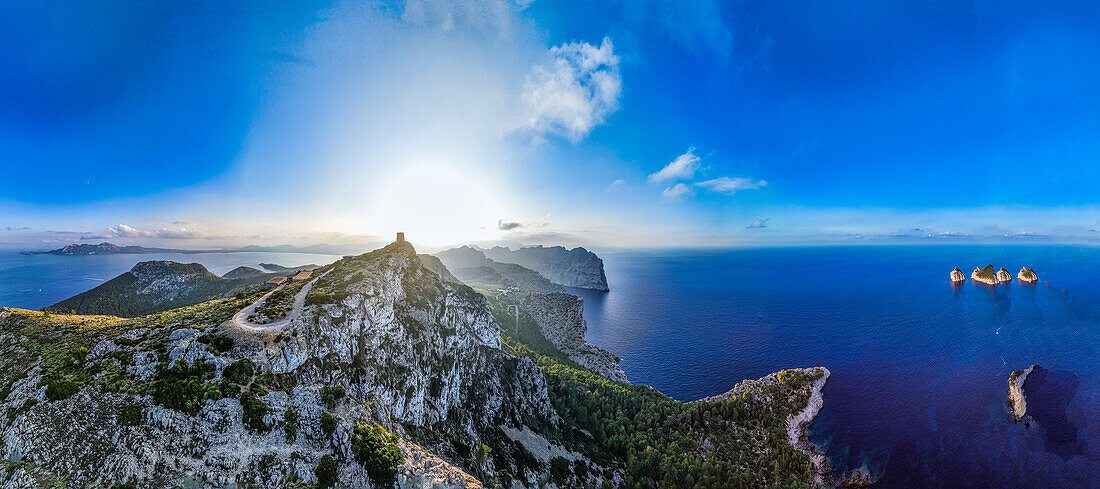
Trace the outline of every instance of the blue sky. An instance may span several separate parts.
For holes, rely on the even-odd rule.
[[[1100,7],[1084,2],[829,2],[523,1],[450,2],[417,0],[391,3],[297,2],[293,6],[112,2],[12,6],[0,14],[0,153],[6,179],[0,198],[0,246],[29,247],[96,241],[199,247],[254,243],[365,243],[403,228],[413,241],[436,246],[471,241],[605,246],[766,245],[830,243],[1095,242],[1100,178]]]

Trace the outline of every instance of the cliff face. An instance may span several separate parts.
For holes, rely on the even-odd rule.
[[[564,293],[510,292],[500,296],[501,300],[509,304],[515,304],[537,322],[542,335],[571,360],[597,374],[618,382],[628,382],[627,377],[619,365],[619,357],[588,342],[585,337],[587,329],[587,325],[583,317],[583,300],[579,297]]]
[[[956,268],[950,272],[950,280],[953,282],[961,282],[965,281],[965,277],[963,273],[960,269]]]
[[[44,475],[65,477],[73,488],[140,480],[142,487],[222,487],[231,486],[286,487],[291,479],[311,480],[321,455],[331,454],[337,462],[340,482],[349,487],[370,487],[370,474],[355,458],[352,441],[355,424],[375,422],[407,438],[395,442],[404,460],[396,475],[401,488],[482,487],[471,472],[492,473],[502,470],[529,484],[541,476],[539,470],[517,465],[518,449],[501,429],[555,421],[542,373],[530,358],[509,356],[500,350],[500,334],[483,296],[463,285],[446,281],[424,266],[410,245],[402,244],[336,262],[313,287],[333,300],[307,306],[298,317],[279,329],[244,327],[226,320],[260,295],[211,302],[155,316],[127,320],[103,316],[46,316],[31,311],[0,312],[0,386],[9,386],[0,405],[11,414],[1,433],[0,456],[25,462],[12,487],[37,487]],[[169,365],[209,365],[173,388],[163,389]],[[229,367],[247,359],[255,373],[229,375]],[[325,401],[324,388],[340,385],[346,394],[333,401]],[[486,444],[495,457],[478,461],[472,448]],[[166,405],[181,396],[191,400],[183,407]],[[430,445],[431,454],[415,442]]]
[[[1025,370],[1012,372],[1009,378],[1009,401],[1013,417],[1018,422],[1023,421],[1027,411],[1026,396],[1024,390],[1027,378],[1035,369],[1040,368],[1038,365],[1033,365]]]
[[[518,264],[536,271],[553,282],[565,286],[607,291],[608,287],[602,260],[595,254],[581,247],[568,250],[563,247],[548,247],[536,246],[522,248],[514,251],[503,247],[495,247],[485,252],[487,258],[500,262]]]
[[[1002,268],[997,271],[996,278],[999,283],[1007,283],[1011,282],[1012,278],[1011,274],[1006,269]]]
[[[1017,279],[1023,282],[1032,283],[1036,282],[1038,278],[1036,272],[1030,268],[1024,267],[1018,272]]]

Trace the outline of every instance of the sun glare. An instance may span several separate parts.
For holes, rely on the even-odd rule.
[[[474,176],[447,166],[436,164],[425,164],[406,169],[394,176],[369,203],[371,211],[371,218],[368,224],[372,232],[385,236],[395,231],[405,231],[410,241],[436,245],[442,245],[463,241],[492,238],[496,235],[495,222],[503,213],[491,180]]]

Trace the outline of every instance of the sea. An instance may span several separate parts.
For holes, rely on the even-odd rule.
[[[878,478],[877,488],[1100,488],[1100,250],[1084,246],[932,246],[834,247],[707,250],[602,251],[610,293],[572,289],[583,297],[588,340],[617,354],[631,383],[648,384],[682,402],[726,392],[742,379],[755,379],[786,368],[824,366],[832,372],[824,390],[824,406],[809,429],[810,440],[824,450],[832,465],[842,471],[864,466]],[[1015,281],[994,287],[970,281],[952,287],[948,273],[957,266],[968,276],[975,267],[989,264],[1015,274],[1024,266],[1035,268],[1040,280],[1034,286]],[[1029,424],[1013,422],[1007,400],[1009,374],[1036,363],[1042,367],[1027,382]]]
[[[824,406],[809,430],[810,440],[822,448],[838,471],[865,467],[878,477],[877,488],[1100,488],[1100,264],[1100,248],[1054,246],[961,246],[937,245],[738,249],[602,250],[610,293],[571,289],[583,297],[588,340],[621,356],[623,369],[633,383],[647,384],[683,402],[726,392],[742,379],[755,379],[786,368],[824,366],[832,372],[824,390]],[[340,256],[285,253],[246,253],[76,256],[22,255],[2,251],[0,255],[0,305],[37,309],[88,289],[130,269],[137,261],[158,259],[200,263],[219,275],[241,265],[256,267],[262,262],[291,266],[330,263]],[[993,287],[969,281],[953,287],[947,275],[956,266],[966,273],[989,263],[1014,274],[1023,266],[1035,268],[1041,280],[1033,285],[1016,282]],[[1036,364],[1042,367],[1027,381],[1029,424],[1013,422],[1007,402],[1009,373]]]
[[[22,255],[18,251],[0,250],[0,306],[30,309],[39,309],[93,288],[130,270],[137,262],[155,260],[168,260],[183,263],[200,263],[213,273],[220,276],[239,266],[247,266],[265,271],[259,264],[266,263],[291,267],[310,264],[323,265],[334,262],[342,256],[297,253],[245,252],[224,253],[83,255],[68,256],[52,255]]]

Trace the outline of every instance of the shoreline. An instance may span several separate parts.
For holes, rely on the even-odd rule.
[[[824,453],[815,445],[808,440],[807,431],[808,426],[816,417],[822,408],[824,401],[822,391],[831,373],[826,367],[820,367],[823,372],[823,376],[815,381],[811,388],[811,394],[806,406],[801,412],[787,418],[787,429],[788,441],[795,449],[808,455],[814,468],[814,478],[816,484],[827,484],[827,476],[831,474],[832,470]]]

